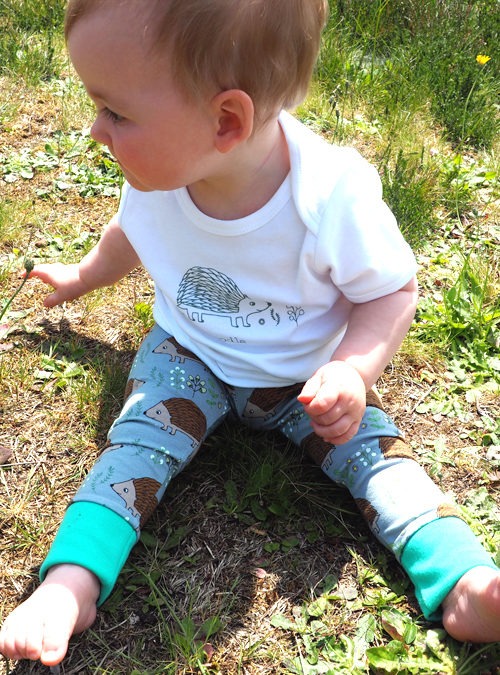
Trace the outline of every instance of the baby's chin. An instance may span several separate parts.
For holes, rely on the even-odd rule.
[[[122,172],[124,176],[126,181],[128,182],[130,186],[139,191],[144,192],[150,192],[156,189],[146,185],[145,185],[139,181],[136,177],[131,175],[126,171],[125,172],[122,167]]]
[[[184,184],[177,182],[159,181],[148,181],[148,184],[143,183],[137,176],[131,173],[120,164],[119,165],[121,170],[127,183],[136,190],[142,192],[165,191],[172,191],[184,187]]]

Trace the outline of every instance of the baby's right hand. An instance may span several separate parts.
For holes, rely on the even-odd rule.
[[[85,294],[89,290],[81,278],[79,270],[79,264],[72,264],[52,263],[36,265],[29,275],[29,278],[38,278],[45,283],[53,287],[55,290],[44,299],[44,305],[49,308],[61,304],[66,301],[71,301]]]
[[[342,361],[333,360],[320,368],[305,384],[297,399],[303,404],[305,412],[309,415],[312,428],[316,434],[326,441],[335,445],[340,445],[352,439],[357,432],[366,408],[366,390],[364,382],[358,371],[352,366]]]

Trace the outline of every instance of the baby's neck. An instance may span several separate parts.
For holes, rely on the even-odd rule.
[[[226,220],[234,220],[247,216],[263,207],[273,196],[283,182],[289,172],[290,164],[287,144],[280,125],[276,119],[261,130],[257,131],[249,141],[223,156],[220,172],[216,175],[187,187],[193,201],[200,210],[211,217]]]

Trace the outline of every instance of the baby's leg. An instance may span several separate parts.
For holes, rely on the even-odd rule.
[[[395,554],[414,584],[417,598],[426,618],[442,622],[451,635],[462,640],[494,641],[499,639],[500,591],[500,571],[455,508],[414,459],[411,451],[373,393],[369,393],[368,405],[357,435],[348,443],[333,447],[312,433],[307,419],[291,413],[288,424],[283,424],[282,431],[305,448],[328,476],[349,489],[374,534],[388,548]],[[290,420],[296,420],[297,429],[292,434]]]
[[[71,634],[85,629],[94,621],[96,609],[110,594],[123,565],[145,522],[159,502],[170,480],[191,460],[206,437],[229,412],[226,390],[197,358],[184,350],[156,326],[144,341],[134,361],[123,410],[109,432],[109,443],[78,491],[68,509],[40,573],[43,583],[37,591],[7,619],[0,650],[11,658],[43,658],[48,665],[59,662],[63,658]]]
[[[30,598],[13,611],[3,625],[0,632],[0,653],[13,660],[26,659],[40,660],[47,666],[58,664],[65,656],[68,646],[68,641],[72,634],[81,632],[92,624],[96,615],[96,605],[100,587],[98,580],[93,574],[84,568],[73,565],[62,565],[51,568],[44,581]]]

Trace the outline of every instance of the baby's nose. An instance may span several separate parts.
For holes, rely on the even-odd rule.
[[[106,132],[104,122],[98,117],[97,117],[90,129],[90,135],[95,141],[110,147],[110,142],[111,140],[109,134]]]

